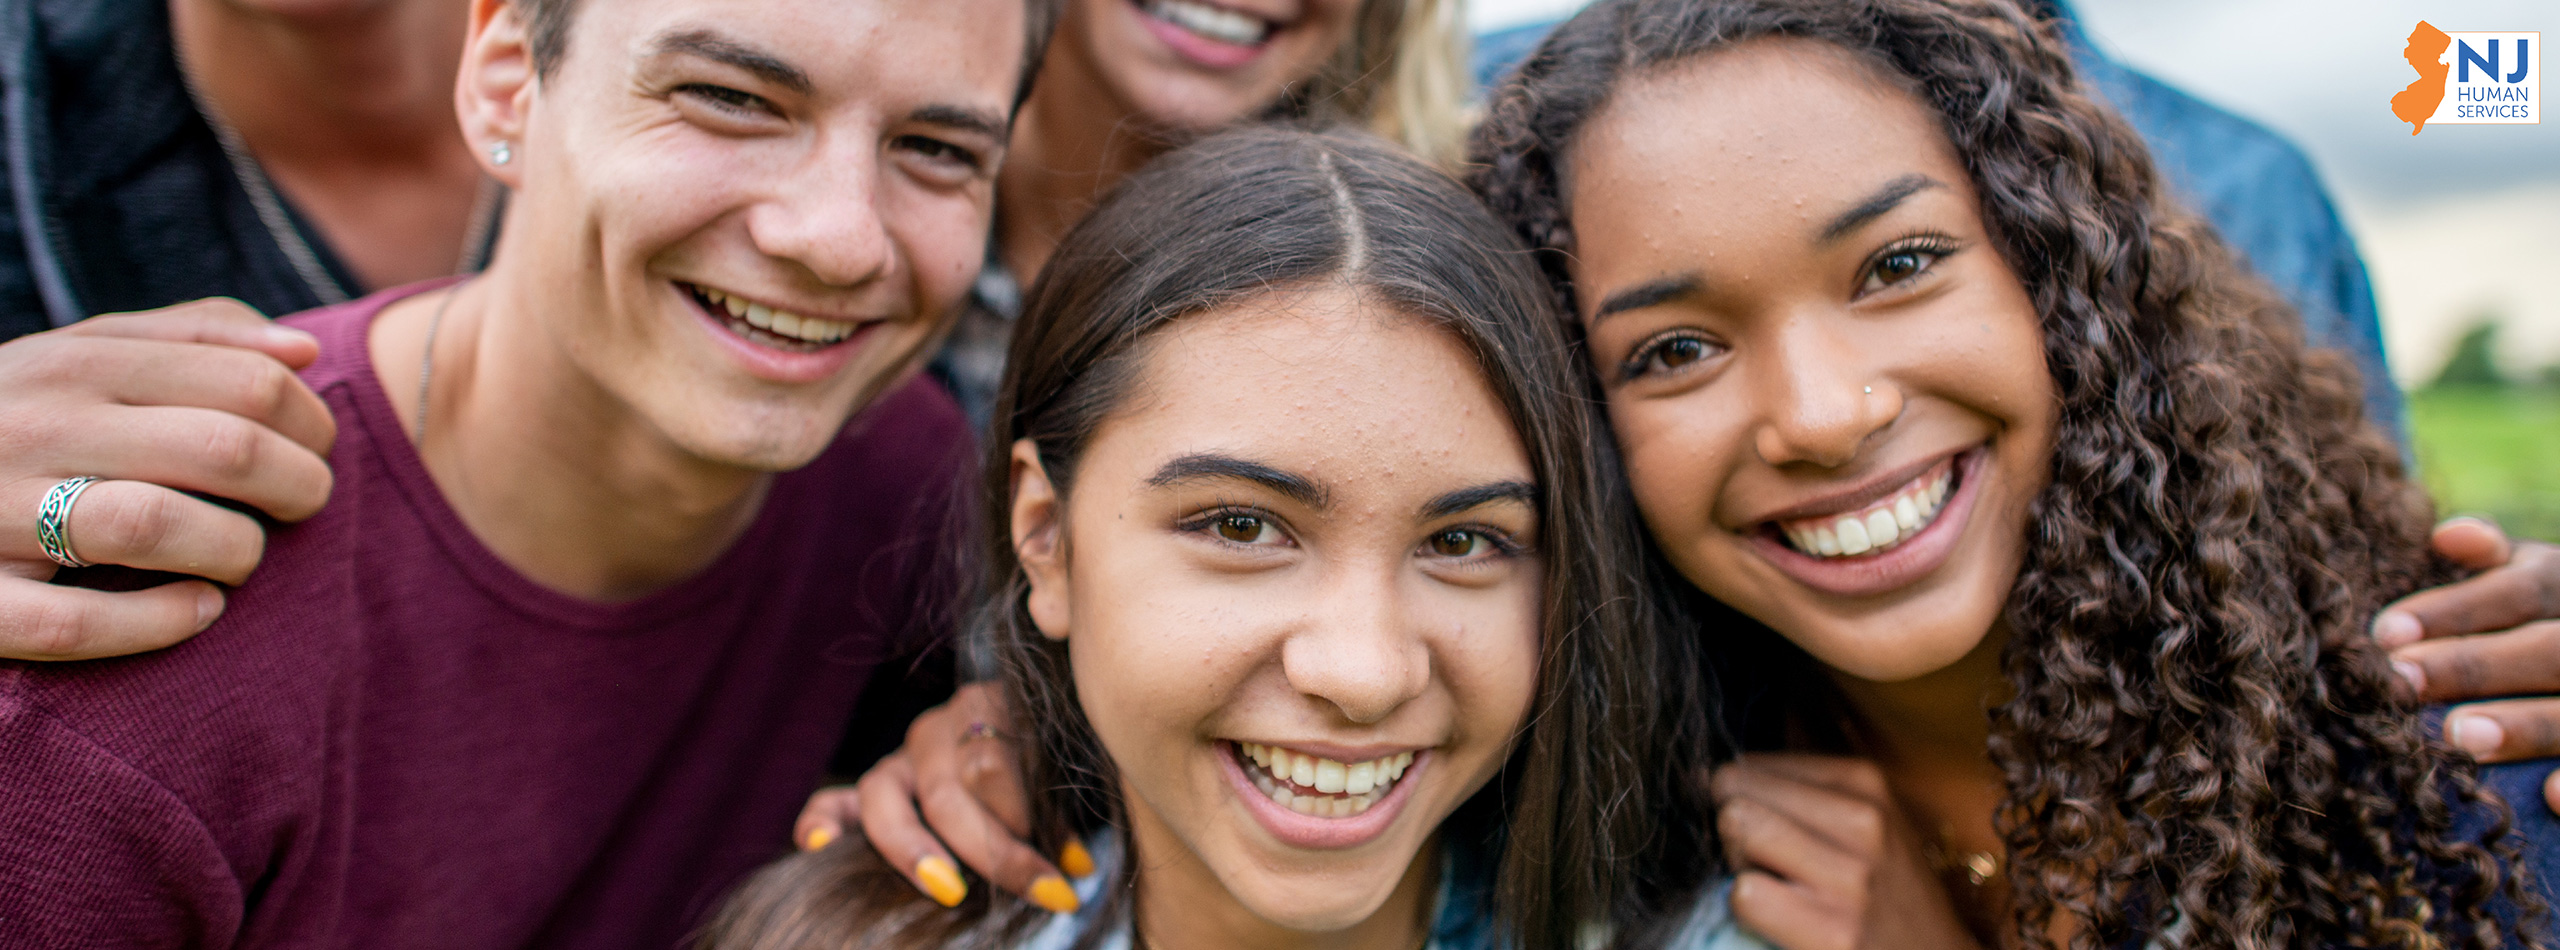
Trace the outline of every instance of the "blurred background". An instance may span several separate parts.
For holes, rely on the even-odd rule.
[[[2560,540],[2560,121],[2531,126],[2431,126],[2416,137],[2389,112],[2389,98],[2417,77],[2400,57],[2407,35],[2421,18],[2444,30],[2538,30],[2560,42],[2560,6],[2541,0],[2069,0],[2099,47],[2118,60],[2288,137],[2312,158],[2357,241],[2376,290],[2393,376],[2405,393],[2420,471],[2446,512],[2489,513],[2515,533]],[[1472,0],[1468,14],[1477,33],[1569,15],[1582,0]]]

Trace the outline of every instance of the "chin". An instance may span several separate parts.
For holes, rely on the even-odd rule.
[[[732,405],[725,411],[687,413],[687,418],[659,422],[660,429],[688,454],[707,463],[733,468],[776,473],[804,468],[832,445],[848,419],[850,412],[822,412],[803,407],[748,403]]]
[[[1263,882],[1264,886],[1237,893],[1237,898],[1259,917],[1289,930],[1310,934],[1335,933],[1350,929],[1374,917],[1402,880],[1404,868],[1400,866],[1391,873],[1343,870],[1298,872]]]
[[[1789,637],[1817,661],[1855,679],[1878,683],[1896,683],[1919,679],[1954,666],[1981,645],[1989,630],[1989,622],[1973,623],[1925,622],[1910,625],[1883,619],[1864,622],[1848,629],[1823,632],[1807,637]],[[1886,633],[1882,638],[1868,635],[1880,628]]]

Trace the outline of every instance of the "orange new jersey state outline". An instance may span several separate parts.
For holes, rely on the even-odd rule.
[[[2404,58],[2421,77],[2391,98],[2390,105],[2395,116],[2413,125],[2412,135],[2417,135],[2440,105],[2445,93],[2451,67],[2439,61],[2453,42],[2448,34],[2421,20],[2410,35],[2404,50]]]

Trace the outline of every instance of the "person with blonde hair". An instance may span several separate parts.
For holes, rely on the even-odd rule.
[[[1318,118],[1358,125],[1445,168],[1458,161],[1469,126],[1464,0],[1312,0],[1283,4],[1261,0],[1067,0],[1054,46],[1018,121],[1000,181],[997,223],[973,302],[934,369],[975,421],[984,424],[1023,287],[1040,272],[1058,242],[1119,181],[1156,157],[1208,133],[1256,119]]]

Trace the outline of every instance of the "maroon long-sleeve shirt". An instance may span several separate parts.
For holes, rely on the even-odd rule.
[[[364,329],[396,292],[289,320],[321,337],[324,357],[304,375],[339,421],[331,500],[315,519],[274,531],[264,563],[213,628],[174,649],[130,658],[56,665],[0,663],[0,948],[602,948],[670,948],[745,871],[787,849],[788,828],[868,684],[893,689],[904,655],[947,622],[946,551],[970,437],[949,398],[921,379],[886,396],[810,467],[778,477],[754,526],[701,575],[634,602],[601,605],[546,590],[507,567],[473,537],[435,489],[370,368]]]

